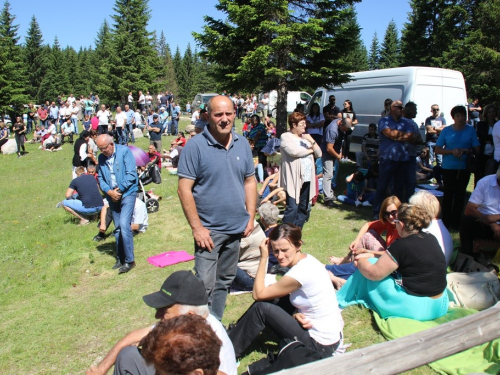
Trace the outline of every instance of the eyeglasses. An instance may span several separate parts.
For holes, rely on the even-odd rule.
[[[432,111],[439,111],[439,108],[432,108]]]
[[[99,147],[98,145],[99,150],[102,151],[108,148],[110,144],[113,144],[111,142],[109,143],[105,146],[103,147]]]
[[[395,210],[388,212],[384,212],[382,216],[386,219],[390,217],[388,216],[391,216],[395,218],[397,217],[397,212],[398,214],[397,210]]]

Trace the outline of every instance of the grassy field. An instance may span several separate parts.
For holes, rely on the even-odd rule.
[[[37,145],[26,144],[28,156],[18,159],[15,155],[1,156],[0,169],[2,198],[0,202],[3,226],[0,272],[0,330],[2,341],[0,349],[0,372],[4,374],[80,374],[91,365],[99,362],[116,341],[131,330],[144,327],[154,322],[154,311],[143,303],[142,296],[157,290],[166,277],[174,271],[182,269],[192,269],[194,261],[160,269],[147,263],[147,258],[164,251],[179,250],[193,251],[191,232],[184,217],[177,195],[177,177],[164,172],[162,185],[153,185],[155,194],[162,195],[159,212],[149,215],[149,227],[146,233],[134,238],[137,267],[128,274],[120,275],[110,269],[114,263],[114,238],[111,236],[99,244],[91,240],[98,231],[95,223],[82,227],[64,210],[55,208],[56,203],[62,200],[71,179],[71,160],[73,153],[71,145],[64,145],[62,152],[52,153],[39,150]],[[364,222],[372,217],[371,208],[356,208],[348,206],[329,210],[317,204],[312,210],[311,217],[304,229],[305,250],[325,263],[329,255],[344,255],[349,245]],[[370,311],[359,307],[350,307],[343,312],[346,342],[353,344],[351,350],[383,342],[385,338],[376,330]],[[238,319],[253,301],[248,295],[229,296],[223,321],[225,325]],[[265,335],[252,347],[253,351],[242,360],[239,370],[243,372],[248,364],[263,357],[268,350],[272,350],[271,335]],[[354,167],[342,164],[339,182]],[[414,374],[433,374],[431,368],[423,367],[410,372]],[[135,144],[146,150],[149,142],[143,137]],[[168,145],[172,137],[163,137],[164,148]],[[183,130],[189,121],[183,119],[179,128]],[[345,184],[340,184],[337,193],[345,189]]]

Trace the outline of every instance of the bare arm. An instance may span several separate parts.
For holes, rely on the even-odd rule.
[[[285,296],[301,287],[301,284],[293,278],[287,276],[283,276],[278,282],[267,287],[265,287],[265,283],[264,281],[267,270],[267,265],[269,254],[269,250],[270,244],[267,238],[262,241],[260,246],[261,256],[253,288],[253,298],[257,301],[268,300]]]
[[[386,253],[384,253],[375,264],[371,264],[367,259],[361,256],[355,258],[355,266],[357,261],[357,266],[360,272],[368,279],[374,281],[378,281],[383,279],[389,275],[393,272],[398,268],[398,264]]]
[[[369,223],[365,223],[361,229],[360,230],[357,237],[356,238],[350,245],[349,248],[353,252],[356,248],[359,242],[364,235],[368,231],[369,227]]]
[[[335,151],[334,148],[334,144],[328,143],[327,142],[327,147],[326,149],[327,153],[331,155],[334,158],[339,160],[340,162],[341,156],[341,152],[340,154]]]
[[[71,198],[74,192],[74,189],[70,188],[68,188],[65,195],[67,199]]]
[[[243,236],[245,237],[249,236],[252,232],[254,228],[254,221],[256,209],[257,199],[257,185],[255,177],[252,175],[245,178],[244,183],[245,197],[245,201],[246,209],[250,215],[250,218],[244,231]]]
[[[414,138],[414,134],[410,132],[411,133],[406,133],[393,129],[386,128],[382,130],[382,134],[388,138],[393,140],[396,141],[406,142],[407,141],[412,141]]]
[[[111,367],[115,364],[117,356],[122,349],[128,346],[137,346],[141,340],[143,338],[151,331],[151,327],[135,330],[129,333],[123,338],[117,342],[100,363],[96,366],[92,366],[86,371],[86,375],[102,375],[107,373]]]
[[[486,225],[500,221],[500,214],[484,215],[486,214],[481,213],[478,209],[480,205],[478,204],[473,203],[469,201],[466,206],[465,211],[465,215],[474,217],[475,218],[479,221],[480,221]]]
[[[192,191],[195,180],[180,177],[178,185],[178,194],[184,213],[189,224],[192,229],[193,236],[197,245],[210,251],[214,248],[214,244],[210,236],[210,231],[203,226],[198,215]]]

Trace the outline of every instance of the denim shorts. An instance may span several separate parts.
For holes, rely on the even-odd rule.
[[[76,212],[78,213],[85,214],[93,214],[101,211],[102,207],[103,206],[88,208],[84,207],[82,201],[81,201],[77,199],[67,199],[63,201],[63,205],[70,208]]]

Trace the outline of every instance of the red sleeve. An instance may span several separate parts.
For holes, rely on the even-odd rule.
[[[387,228],[385,223],[379,220],[374,221],[370,222],[369,221],[369,225],[368,229],[370,230],[370,229],[375,231],[380,235],[382,235],[383,232],[387,230]]]

